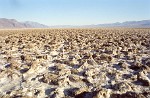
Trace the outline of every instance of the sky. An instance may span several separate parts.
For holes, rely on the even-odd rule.
[[[0,0],[0,18],[16,19],[17,20],[22,22],[25,21],[33,21],[48,25],[50,26],[55,25],[86,25],[97,24],[110,23],[119,22],[130,21],[149,20],[150,18],[150,0]]]

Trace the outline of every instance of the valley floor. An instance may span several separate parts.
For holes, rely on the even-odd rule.
[[[99,29],[40,29],[18,30],[0,30],[0,98],[150,98],[150,29],[129,29],[125,28],[119,29],[112,28],[106,29]]]

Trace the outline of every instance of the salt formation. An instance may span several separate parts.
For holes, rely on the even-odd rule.
[[[150,98],[150,33],[150,29],[115,29],[109,28],[111,29],[41,29],[19,30],[1,30],[0,33],[0,98]]]

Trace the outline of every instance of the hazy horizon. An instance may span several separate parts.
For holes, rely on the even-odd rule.
[[[129,21],[149,20],[150,18],[150,1],[146,0],[95,0],[47,0],[0,0],[0,18],[16,19],[17,20],[21,22],[26,21],[32,21],[41,23],[47,25],[51,26],[54,25],[85,25],[98,24],[111,23]]]

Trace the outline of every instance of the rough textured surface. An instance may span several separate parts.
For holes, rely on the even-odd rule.
[[[0,98],[45,98],[43,97],[52,98],[150,98],[150,33],[150,29],[32,29],[28,30],[1,30],[0,33]]]

